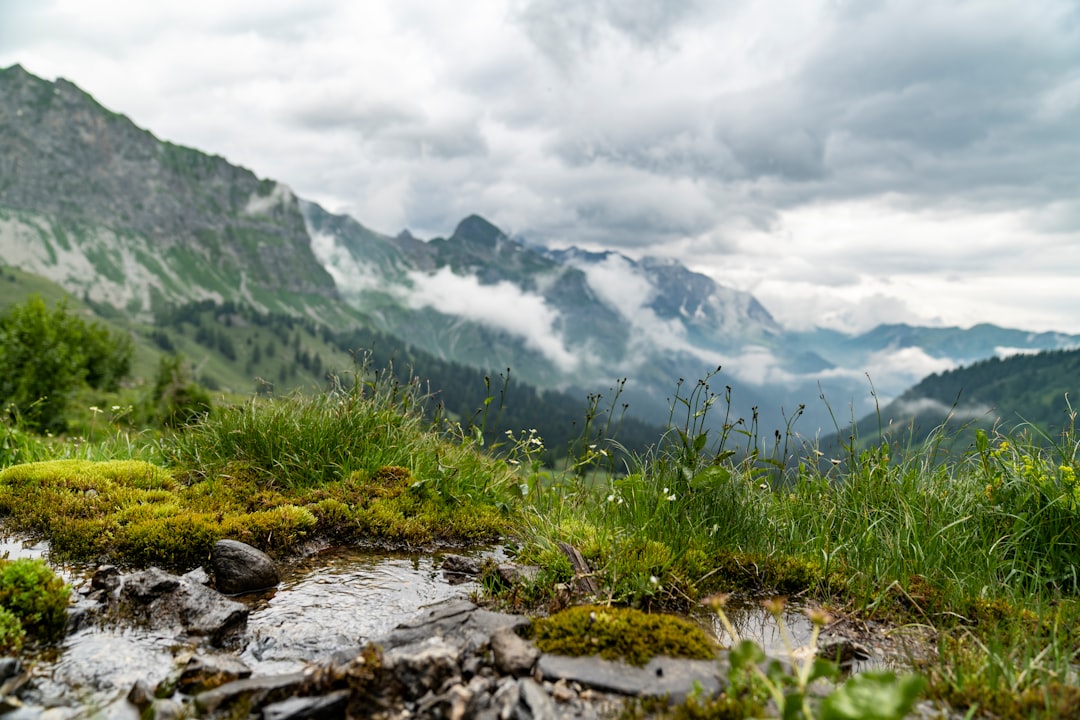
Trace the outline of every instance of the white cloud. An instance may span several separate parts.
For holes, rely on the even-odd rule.
[[[509,282],[483,284],[474,276],[455,275],[447,266],[434,273],[409,272],[409,277],[414,289],[406,301],[414,308],[430,307],[441,312],[470,319],[524,339],[527,345],[540,352],[564,372],[572,371],[581,361],[565,345],[555,328],[558,312],[546,304],[541,296],[525,292]]]
[[[37,75],[66,77],[161,137],[218,154],[293,187],[299,195],[391,233],[408,226],[422,237],[445,233],[472,212],[535,241],[609,248],[674,257],[737,288],[755,291],[774,315],[798,325],[823,315],[832,326],[860,329],[880,321],[996,322],[1034,328],[1080,331],[1080,291],[1072,280],[1080,263],[1080,219],[1075,190],[1080,184],[1080,12],[1072,1],[955,3],[716,2],[497,0],[457,3],[321,0],[195,0],[182,6],[103,0],[91,12],[73,0],[7,0],[0,29],[0,66],[18,62]]]

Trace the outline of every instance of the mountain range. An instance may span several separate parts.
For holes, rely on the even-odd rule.
[[[290,314],[339,331],[365,328],[385,333],[442,360],[498,371],[510,368],[517,379],[536,387],[578,393],[606,393],[625,377],[620,397],[639,418],[666,423],[679,379],[685,379],[684,397],[698,379],[709,377],[710,391],[732,399],[730,420],[758,418],[758,430],[769,434],[802,413],[794,429],[810,437],[861,416],[929,374],[994,356],[1079,346],[1080,336],[1006,329],[986,324],[967,329],[883,325],[857,336],[826,329],[796,332],[783,328],[751,294],[723,286],[673,260],[532,245],[526,237],[511,237],[478,214],[463,219],[448,236],[420,240],[407,231],[386,235],[295,195],[286,185],[197,150],[168,143],[104,107],[68,80],[46,81],[16,65],[0,71],[0,263],[48,278],[88,302],[149,323],[160,310],[196,301],[240,303],[261,312]]]

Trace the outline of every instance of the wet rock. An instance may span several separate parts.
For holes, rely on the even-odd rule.
[[[212,655],[196,655],[189,659],[182,670],[177,681],[177,688],[186,694],[195,694],[218,687],[228,682],[251,677],[252,671],[248,666],[234,656],[221,654]]]
[[[186,580],[203,585],[211,585],[212,581],[207,572],[204,568],[200,566],[184,574],[182,577]]]
[[[214,714],[228,709],[239,701],[244,700],[253,708],[280,701],[294,696],[305,679],[305,673],[292,673],[283,675],[255,677],[234,681],[196,695],[194,701],[196,708],[206,714]]]
[[[180,586],[182,579],[155,567],[151,567],[145,570],[131,574],[123,578],[123,583],[121,594],[127,599],[142,603],[148,603],[172,592]]]
[[[0,659],[0,683],[19,674],[22,668],[19,659],[15,657],[4,657]]]
[[[491,635],[490,642],[495,668],[500,673],[519,677],[530,674],[540,654],[536,648],[519,636],[511,628],[502,628]]]
[[[156,627],[175,627],[192,636],[206,637],[218,645],[229,635],[243,626],[248,614],[247,606],[224,597],[214,590],[189,579],[169,574],[157,568],[152,568],[125,576],[120,593],[121,602],[126,604],[134,616]]]
[[[116,591],[121,585],[121,574],[119,568],[113,565],[103,565],[96,569],[90,581],[90,586],[92,590],[99,590],[110,594]]]
[[[529,620],[522,616],[498,613],[479,608],[469,601],[461,600],[444,603],[405,623],[401,624],[379,643],[385,648],[407,645],[436,637],[442,638],[465,654],[470,654],[481,648],[488,646],[491,636],[500,629],[507,628],[514,630],[529,626]]]
[[[667,695],[676,703],[680,703],[697,688],[707,696],[720,692],[727,685],[721,675],[718,663],[714,661],[689,660],[660,657],[653,658],[646,666],[639,668],[622,662],[605,660],[598,657],[572,657],[544,654],[537,663],[537,670],[542,679],[554,682],[564,680],[599,690],[628,696],[659,697]]]
[[[276,586],[279,581],[277,569],[273,561],[263,552],[242,542],[227,539],[216,542],[211,552],[211,563],[217,589],[225,594],[239,594],[264,590]]]
[[[482,563],[477,559],[455,554],[445,555],[441,566],[444,572],[451,580],[456,579],[462,580],[469,579],[479,576],[482,570]]]
[[[333,720],[344,717],[345,712],[350,696],[350,690],[342,690],[330,693],[326,695],[313,697],[295,697],[267,705],[262,710],[262,720]]]

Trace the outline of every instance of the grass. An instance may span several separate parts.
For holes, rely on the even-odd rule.
[[[1077,669],[1080,646],[1080,492],[1077,437],[1070,431],[1051,447],[1020,434],[979,435],[967,452],[939,463],[941,436],[909,449],[877,444],[830,462],[792,434],[761,447],[753,429],[715,417],[726,399],[713,393],[707,379],[676,394],[671,430],[646,454],[631,456],[598,437],[580,443],[580,454],[557,473],[539,463],[543,440],[528,432],[511,435],[498,458],[480,447],[473,434],[423,418],[419,388],[397,385],[388,375],[362,375],[323,394],[261,398],[216,410],[207,420],[167,437],[109,434],[106,441],[72,448],[4,427],[0,447],[4,463],[67,457],[73,461],[131,459],[155,463],[163,473],[154,487],[140,486],[141,464],[123,465],[111,479],[100,477],[103,465],[19,465],[0,473],[0,506],[12,521],[50,537],[56,550],[87,559],[103,555],[131,563],[198,564],[213,541],[228,534],[284,555],[312,537],[419,544],[476,542],[501,536],[512,540],[519,561],[541,565],[544,587],[534,588],[529,601],[561,603],[553,585],[573,575],[559,542],[574,545],[589,563],[602,593],[596,603],[683,612],[716,591],[808,598],[859,617],[934,628],[938,654],[916,661],[930,698],[962,712],[1006,718],[1075,716],[1080,710]]]
[[[73,561],[110,560],[131,565],[155,564],[182,570],[203,564],[214,542],[228,536],[284,556],[303,543],[318,538],[340,541],[380,541],[406,545],[491,541],[511,529],[513,471],[504,463],[432,427],[414,408],[421,399],[417,386],[402,387],[385,375],[329,393],[254,401],[220,410],[203,422],[131,454],[156,457],[164,468],[139,460],[101,461],[100,455],[121,455],[120,444],[106,443],[93,462],[85,450],[71,453],[83,457],[15,465],[0,472],[0,509],[13,527],[48,537],[55,555]],[[15,435],[13,457],[38,458],[48,446],[45,442],[27,443],[23,435]]]

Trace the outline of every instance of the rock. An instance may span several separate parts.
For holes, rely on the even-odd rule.
[[[299,672],[281,675],[255,677],[234,681],[196,695],[194,701],[196,708],[203,713],[212,714],[230,707],[239,700],[244,700],[253,708],[293,697],[305,679],[305,673]]]
[[[498,613],[479,608],[469,601],[461,600],[442,603],[414,619],[399,625],[387,636],[378,643],[385,648],[406,645],[422,641],[434,637],[441,637],[466,655],[488,645],[492,634],[503,628],[517,629],[529,626],[529,620],[523,616]]]
[[[481,562],[477,559],[455,554],[445,555],[441,566],[444,572],[452,580],[456,579],[461,580],[468,580],[480,575],[482,568]]]
[[[262,712],[262,720],[334,720],[344,717],[350,694],[350,690],[341,690],[321,696],[291,698],[264,706]]]
[[[172,592],[180,586],[182,579],[155,567],[151,567],[145,570],[131,574],[123,578],[121,593],[125,598],[142,603],[147,603]]]
[[[535,566],[523,565],[519,565],[512,563],[504,563],[497,566],[496,570],[501,580],[509,585],[527,584],[535,582],[540,572],[540,568]]]
[[[96,569],[90,581],[90,585],[93,590],[100,590],[110,594],[116,591],[119,587],[121,583],[121,576],[120,571],[116,566],[110,565],[103,565]]]
[[[234,656],[221,654],[212,655],[197,655],[189,659],[181,672],[177,682],[177,688],[186,694],[195,694],[218,687],[228,682],[251,677],[252,671],[248,666]]]
[[[872,651],[856,641],[846,638],[839,638],[834,640],[823,642],[817,650],[818,657],[835,662],[842,668],[850,669],[856,662],[871,659]]]
[[[510,628],[502,628],[491,635],[490,642],[495,668],[500,673],[518,677],[529,675],[540,654],[536,648],[519,636]]]
[[[154,693],[153,689],[145,679],[141,678],[134,682],[126,697],[129,702],[141,711],[149,707],[154,702]]]
[[[2,657],[0,660],[0,683],[8,679],[14,677],[20,673],[22,668],[20,661],[17,657]]]
[[[383,656],[383,667],[393,675],[402,688],[405,699],[416,700],[428,692],[439,690],[447,680],[460,676],[460,653],[458,649],[440,637],[435,636],[419,642],[386,650]]]
[[[183,574],[182,578],[197,584],[206,585],[211,585],[211,579],[205,569],[201,566]]]
[[[211,563],[217,589],[225,594],[239,594],[263,590],[276,586],[279,581],[277,569],[273,561],[263,552],[242,542],[227,539],[216,542],[211,552]]]
[[[543,654],[537,664],[537,670],[542,679],[554,682],[560,680],[577,683],[597,690],[630,696],[657,697],[668,695],[673,702],[680,703],[698,687],[706,697],[720,692],[727,684],[721,677],[719,664],[715,661],[678,659],[656,656],[643,669],[617,661],[610,661],[595,656],[573,657]]]
[[[162,698],[154,701],[150,707],[149,716],[150,720],[179,720],[188,716],[183,705],[175,700],[168,698]]]
[[[218,644],[245,624],[248,613],[247,606],[229,599],[212,589],[188,579],[169,574],[156,567],[125,576],[120,592],[120,599],[135,617],[156,627],[174,627],[192,636],[206,637]]]
[[[514,714],[516,720],[557,720],[558,716],[554,704],[549,696],[540,685],[530,678],[521,678],[518,683],[520,700]]]

